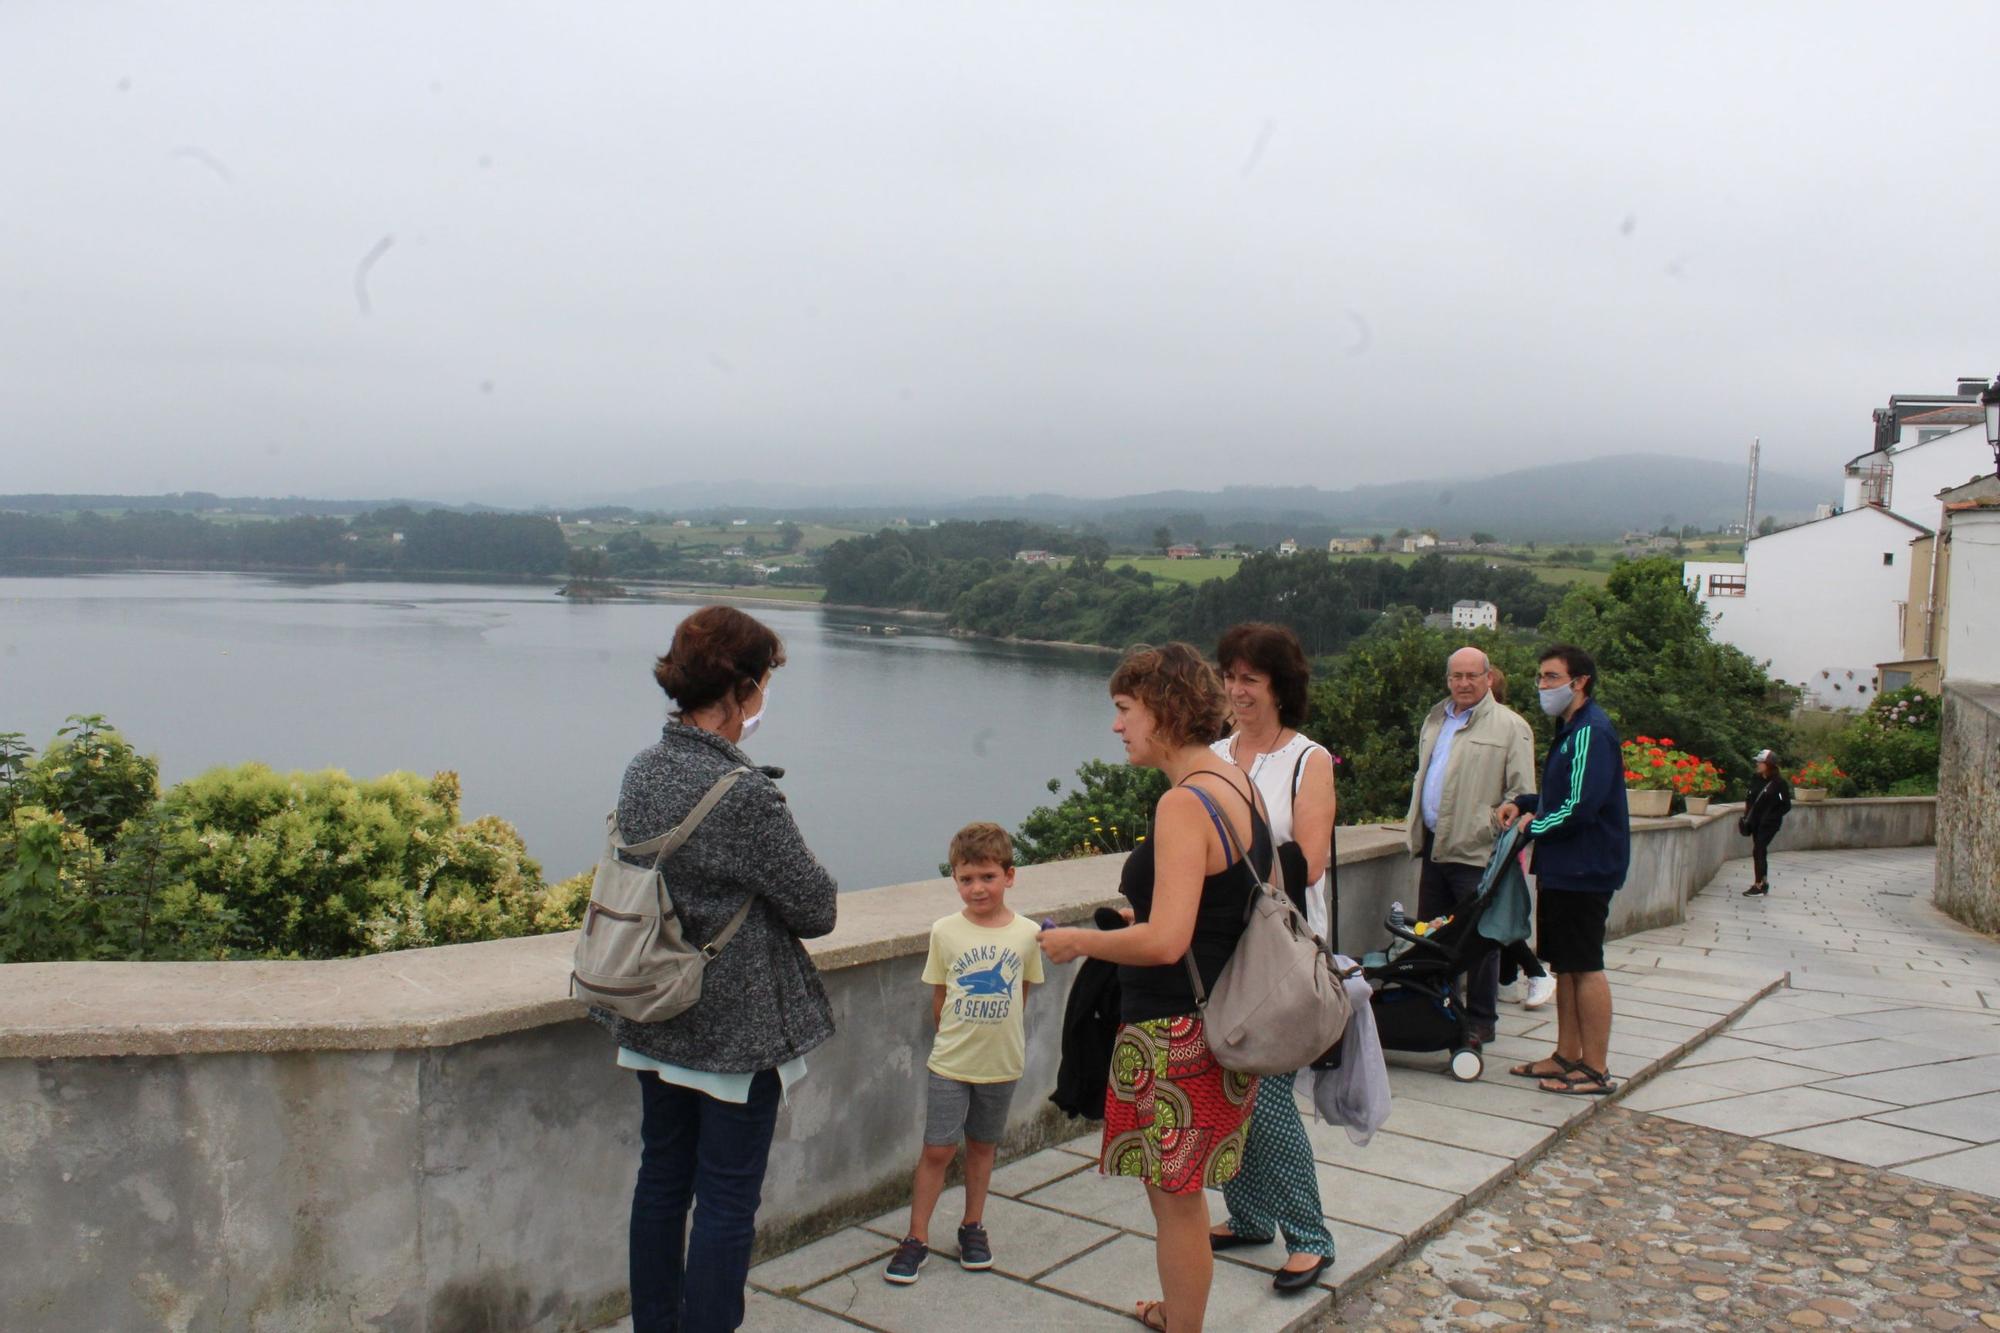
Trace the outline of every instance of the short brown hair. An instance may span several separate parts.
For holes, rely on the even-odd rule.
[[[1499,666],[1489,664],[1488,672],[1490,680],[1489,688],[1492,696],[1496,702],[1504,705],[1507,700],[1507,678],[1505,673]]]
[[[952,837],[947,860],[954,873],[960,865],[979,863],[993,863],[1004,869],[1012,869],[1014,865],[1012,840],[1004,829],[995,823],[982,821],[966,825]]]
[[[1175,746],[1210,745],[1222,735],[1227,712],[1225,695],[1216,670],[1189,644],[1176,641],[1159,647],[1140,644],[1127,651],[1109,682],[1109,693],[1132,696],[1151,714],[1163,738]]]
[[[675,701],[678,715],[705,708],[732,692],[739,702],[746,701],[757,683],[786,660],[782,642],[774,632],[753,617],[733,607],[714,605],[697,610],[677,625],[668,653],[657,659],[653,674],[658,684]]]
[[[1218,643],[1215,661],[1224,672],[1234,665],[1242,664],[1270,678],[1281,725],[1296,728],[1304,723],[1309,713],[1308,694],[1311,671],[1303,648],[1295,633],[1284,626],[1261,622],[1245,622],[1229,628]]]

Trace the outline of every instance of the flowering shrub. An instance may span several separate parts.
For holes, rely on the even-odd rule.
[[[1673,748],[1673,739],[1638,736],[1621,744],[1626,786],[1634,790],[1680,790],[1674,778],[1684,770],[1679,766],[1692,757]]]
[[[1013,836],[1017,863],[1026,864],[1129,851],[1144,841],[1156,803],[1168,786],[1164,775],[1157,770],[1092,760],[1078,768],[1079,789],[1063,795],[1056,804],[1033,809]],[[1052,794],[1061,792],[1061,780],[1052,778],[1047,785]]]
[[[1847,725],[1832,742],[1833,759],[1849,778],[1854,791],[1863,794],[1912,794],[1935,791],[1939,764],[1941,712],[1938,699],[1911,686],[1879,695],[1866,710]]]
[[[492,816],[460,824],[458,776],[394,773],[361,782],[337,772],[280,774],[256,764],[216,769],[157,794],[155,761],[138,755],[97,716],[72,718],[43,756],[36,758],[16,733],[0,733],[0,961],[270,957],[324,958],[567,929],[573,925],[590,886],[587,874],[550,889],[512,826]]]
[[[1788,776],[1793,787],[1819,789],[1834,788],[1849,776],[1829,757],[1823,757],[1808,762]]]

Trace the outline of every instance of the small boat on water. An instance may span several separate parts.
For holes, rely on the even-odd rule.
[[[862,634],[873,634],[873,628],[865,624],[854,626],[856,632]]]
[[[894,625],[887,625],[882,628],[881,633],[886,636],[898,636],[901,632],[901,627]]]

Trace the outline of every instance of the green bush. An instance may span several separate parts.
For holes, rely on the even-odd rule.
[[[140,755],[99,715],[71,715],[57,733],[57,740],[26,768],[23,787],[26,800],[61,814],[95,843],[108,844],[124,822],[147,809],[158,796],[158,768],[155,760]]]
[[[588,874],[548,887],[511,824],[491,816],[460,824],[458,776],[394,773],[361,782],[337,772],[279,774],[259,764],[215,769],[157,796],[157,765],[133,751],[99,716],[74,717],[39,759],[17,733],[0,734],[0,962],[72,959],[325,958],[570,929],[590,891]]]
[[[1029,864],[1131,850],[1146,837],[1156,804],[1169,785],[1163,772],[1093,759],[1080,766],[1076,774],[1080,789],[1065,794],[1055,805],[1038,807],[1029,814],[1013,837],[1017,864]],[[1049,779],[1048,790],[1053,794],[1061,792],[1061,779]]]
[[[1847,775],[1851,795],[1935,793],[1939,766],[1941,710],[1938,699],[1912,686],[1880,695],[1833,739],[1832,755],[1838,767]]]

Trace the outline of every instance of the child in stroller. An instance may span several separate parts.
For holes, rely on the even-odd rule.
[[[1466,977],[1487,954],[1528,937],[1530,918],[1528,886],[1517,856],[1523,826],[1518,823],[1499,835],[1474,899],[1455,914],[1430,922],[1405,923],[1393,912],[1385,924],[1392,938],[1388,951],[1369,952],[1362,960],[1363,974],[1374,987],[1371,1006],[1384,1049],[1421,1052],[1450,1051],[1449,1072],[1461,1082],[1478,1079],[1484,1063],[1463,996]]]

